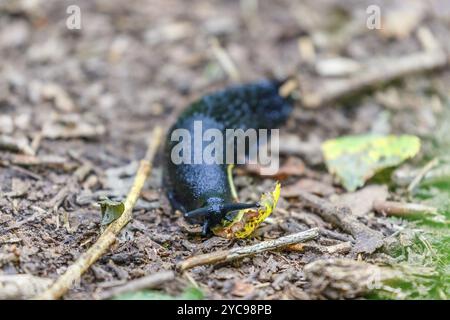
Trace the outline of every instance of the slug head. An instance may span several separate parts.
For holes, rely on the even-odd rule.
[[[252,203],[248,204],[244,203],[225,203],[223,199],[216,197],[212,197],[207,200],[206,204],[202,207],[188,212],[183,215],[188,221],[196,223],[203,223],[202,235],[206,236],[209,232],[211,227],[213,227],[221,223],[228,213],[233,211],[257,207],[259,205],[256,203]]]

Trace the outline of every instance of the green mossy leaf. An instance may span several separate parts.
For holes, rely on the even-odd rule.
[[[348,191],[354,191],[358,188],[363,186],[366,181],[382,170],[388,168],[396,166],[408,159],[413,157],[419,152],[421,144],[419,138],[409,135],[393,136],[370,135],[347,136],[327,141],[322,144],[322,149],[327,166],[330,173],[334,174]]]
[[[105,198],[107,199],[103,199],[99,202],[101,209],[102,216],[101,225],[103,226],[108,225],[119,218],[123,213],[125,209],[125,206],[123,202],[118,202]]]

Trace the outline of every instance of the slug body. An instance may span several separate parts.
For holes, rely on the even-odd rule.
[[[201,123],[203,132],[209,129],[216,129],[223,133],[224,138],[226,129],[276,129],[286,121],[292,109],[292,101],[288,98],[281,97],[278,92],[281,82],[273,81],[262,81],[257,83],[230,87],[224,90],[204,96],[189,106],[181,115],[168,132],[165,149],[166,165],[164,175],[168,198],[174,208],[182,211],[188,222],[203,224],[203,234],[207,234],[211,228],[220,223],[229,212],[257,206],[253,204],[246,204],[234,203],[227,173],[227,163],[219,164],[195,163],[194,158],[196,151],[201,154],[210,142],[194,143],[194,136],[195,126]],[[178,140],[173,141],[172,133],[177,129],[184,129],[191,133],[191,162],[175,164],[171,157],[173,148],[178,144]]]

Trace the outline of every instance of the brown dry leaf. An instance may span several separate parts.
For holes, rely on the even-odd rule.
[[[305,172],[305,165],[303,161],[299,158],[295,157],[289,157],[279,170],[277,174],[275,176],[279,178],[279,179],[283,179],[292,176],[300,176],[304,174]]]
[[[387,186],[381,185],[370,185],[356,192],[346,193],[341,195],[335,199],[331,199],[333,203],[339,206],[344,206],[349,207],[354,215],[359,216],[364,216],[373,210],[373,203],[376,201],[382,201],[386,200],[389,195]]]
[[[236,281],[234,284],[233,290],[232,290],[231,294],[238,297],[244,297],[250,295],[255,289],[253,285],[252,284],[241,281]]]
[[[302,190],[311,193],[322,196],[327,196],[331,195],[335,193],[335,191],[333,187],[329,185],[316,180],[306,178],[298,180],[295,184],[289,185],[283,188],[281,192],[281,196],[287,198],[294,197],[298,196],[298,190]]]
[[[283,180],[291,176],[302,176],[305,172],[305,165],[303,161],[299,158],[291,156],[286,161],[279,169],[275,175],[269,177],[279,180]],[[257,165],[246,165],[245,170],[249,173],[260,175],[261,173],[261,166]]]

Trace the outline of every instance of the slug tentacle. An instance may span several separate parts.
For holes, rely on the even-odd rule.
[[[226,213],[238,210],[253,208],[256,208],[260,205],[257,203],[232,203],[224,206],[224,209],[225,213]]]

